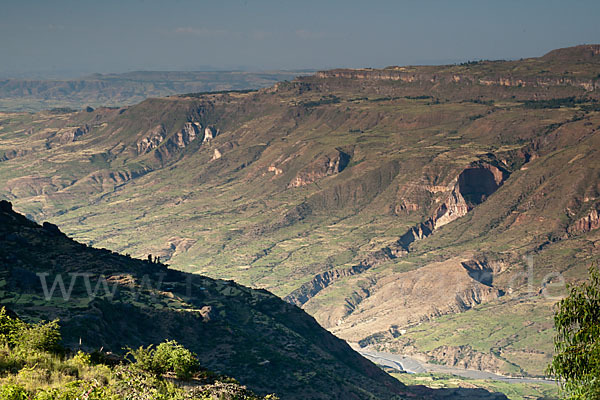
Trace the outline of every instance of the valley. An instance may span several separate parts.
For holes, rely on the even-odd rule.
[[[600,259],[600,102],[600,45],[586,45],[556,50],[541,57],[512,61],[483,61],[459,65],[323,71],[255,91],[189,94],[147,99],[138,104],[116,108],[104,107],[74,112],[66,110],[0,114],[0,197],[13,203],[15,209],[34,221],[50,221],[79,242],[146,260],[149,253],[174,269],[267,290],[306,311],[333,334],[368,351],[385,351],[451,367],[474,369],[509,376],[541,377],[552,355],[553,305],[564,292],[563,282],[575,283],[583,279],[590,264]]]

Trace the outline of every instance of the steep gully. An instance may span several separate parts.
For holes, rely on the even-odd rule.
[[[430,218],[412,227],[397,240],[393,243],[371,254],[357,264],[348,268],[337,268],[320,273],[284,298],[287,301],[300,307],[321,291],[334,283],[338,279],[363,273],[373,267],[408,254],[410,246],[413,242],[424,239],[430,235],[437,229],[465,215],[476,206],[483,202],[500,187],[509,176],[509,172],[504,168],[485,162],[473,162],[459,174],[453,187],[444,202],[437,207]],[[491,285],[491,272],[484,270],[470,268],[468,264],[463,264],[472,278],[486,285]]]

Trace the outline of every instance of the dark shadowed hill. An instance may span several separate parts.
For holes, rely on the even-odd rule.
[[[306,313],[263,290],[253,290],[228,281],[221,281],[171,270],[161,264],[129,258],[106,250],[94,249],[73,241],[60,232],[56,226],[47,223],[42,227],[11,211],[10,203],[0,202],[0,302],[28,321],[60,318],[65,345],[73,348],[82,347],[86,349],[103,349],[121,352],[124,346],[137,346],[160,342],[166,338],[174,339],[198,353],[201,363],[217,371],[227,371],[241,382],[260,392],[275,392],[286,398],[356,399],[377,398],[390,398],[404,390],[404,386],[352,350],[348,345],[322,328]],[[55,294],[49,297],[55,279],[63,279],[64,287],[57,284]],[[49,283],[45,289],[42,282]]]

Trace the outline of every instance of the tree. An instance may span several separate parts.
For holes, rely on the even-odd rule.
[[[558,303],[558,307],[554,319],[557,332],[554,342],[555,346],[555,355],[552,362],[548,368],[548,373],[556,377],[560,385],[562,396],[567,399],[575,399],[596,400],[600,399],[600,273],[597,267],[591,267],[589,271],[590,276],[588,281],[579,286],[569,287],[569,295]]]

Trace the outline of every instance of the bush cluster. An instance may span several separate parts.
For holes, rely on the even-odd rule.
[[[206,371],[199,373],[200,367],[196,355],[175,341],[166,341],[156,346],[141,347],[135,350],[129,349],[128,357],[119,363],[110,362],[98,352],[90,354],[82,351],[73,354],[60,346],[61,338],[58,321],[28,324],[8,314],[4,308],[0,308],[0,400],[207,400],[211,399],[244,400],[277,399],[273,396],[258,397],[229,378],[219,376]],[[195,379],[192,389],[181,387],[181,380],[190,380]]]
[[[147,347],[140,346],[137,350],[129,349],[128,355],[133,357],[135,366],[144,371],[160,375],[170,372],[174,373],[180,379],[189,379],[193,374],[199,370],[199,363],[196,355],[175,341],[165,341],[155,348],[151,345]]]
[[[0,344],[12,348],[22,351],[41,351],[58,353],[63,350],[60,344],[61,338],[58,322],[57,320],[49,322],[42,322],[35,324],[27,324],[22,321],[7,314],[5,308],[0,308]]]
[[[565,98],[557,98],[546,100],[526,100],[523,104],[523,108],[534,109],[556,109],[562,107],[573,107],[582,103],[586,100],[582,99],[578,99],[574,97],[567,97]]]

